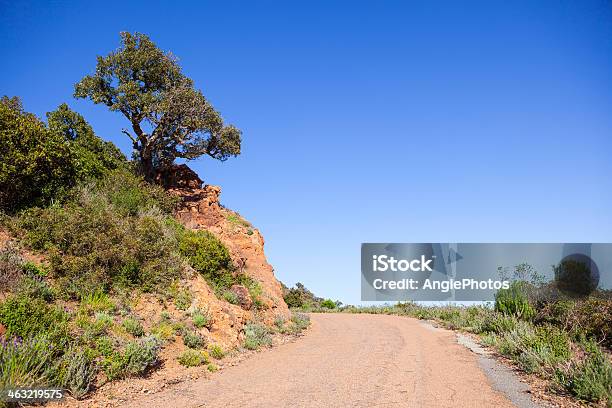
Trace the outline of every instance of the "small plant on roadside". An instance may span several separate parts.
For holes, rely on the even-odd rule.
[[[201,351],[190,349],[186,349],[178,358],[178,362],[182,365],[188,367],[194,367],[199,366],[203,364],[207,364],[209,361],[206,355]]]
[[[214,344],[215,345],[210,345],[208,349],[209,353],[210,356],[218,360],[220,360],[224,358],[225,357],[225,353],[221,346]]]
[[[214,372],[218,371],[218,366],[212,363],[209,363],[207,366],[208,371],[210,372]]]
[[[247,324],[244,329],[245,333],[244,347],[250,350],[256,350],[263,346],[270,346],[272,343],[272,339],[268,331],[267,327],[261,324],[252,322]]]

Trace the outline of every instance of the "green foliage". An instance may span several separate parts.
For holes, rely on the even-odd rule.
[[[189,259],[191,266],[199,272],[216,288],[225,288],[230,287],[233,282],[233,275],[232,277],[233,266],[231,258],[228,250],[214,235],[207,231],[194,231],[186,230],[182,236],[179,243],[180,252]]]
[[[6,293],[15,291],[18,287],[24,274],[22,264],[23,264],[23,260],[19,254],[17,248],[12,245],[8,245],[0,249],[0,271],[3,271],[0,274],[0,292]]]
[[[174,299],[174,302],[177,309],[183,311],[187,310],[190,306],[193,298],[189,290],[185,288],[179,290],[176,295]]]
[[[272,343],[272,339],[266,326],[256,323],[251,322],[246,325],[244,329],[245,334],[244,347],[251,350],[256,350],[263,346],[270,346]]]
[[[207,366],[208,371],[210,372],[214,372],[218,371],[218,366],[212,363],[209,363]]]
[[[97,291],[81,295],[81,307],[89,313],[104,312],[112,312],[115,310],[116,306],[108,294],[101,291]]]
[[[114,352],[111,356],[104,359],[102,365],[107,377],[111,380],[119,378],[142,375],[152,368],[159,364],[159,353],[161,345],[160,341],[156,337],[150,336],[142,339],[143,340],[129,342],[126,346],[124,352]]]
[[[15,387],[42,386],[49,384],[52,376],[51,368],[53,363],[54,357],[57,351],[53,347],[53,343],[47,336],[39,334],[23,341],[16,339],[8,339],[0,341],[0,389]]]
[[[283,285],[283,296],[286,303],[290,308],[308,309],[315,308],[313,309],[319,308],[321,303],[323,299],[317,297],[302,284],[302,283],[297,282],[294,288],[288,288]]]
[[[190,348],[197,349],[204,347],[206,345],[206,341],[205,338],[198,334],[194,332],[190,331],[183,333],[183,341],[185,345],[186,346]]]
[[[337,305],[335,304],[337,303],[330,299],[326,299],[320,303],[320,307],[328,309],[335,309]]]
[[[87,356],[84,350],[80,347],[72,345],[56,363],[54,368],[56,376],[55,385],[69,390],[73,397],[80,399],[84,397],[89,391],[97,371],[95,363],[91,358]]]
[[[208,349],[210,356],[218,360],[222,359],[225,357],[225,353],[222,347],[218,345],[210,345]]]
[[[229,290],[227,290],[223,292],[223,299],[227,301],[229,303],[236,305],[238,305],[240,302],[239,298],[237,294]]]
[[[57,307],[51,306],[40,299],[33,299],[23,296],[11,296],[0,304],[0,323],[4,325],[6,329],[6,336],[18,336],[22,338],[26,338],[46,333],[52,341],[64,341],[68,335],[68,316],[64,311]]]
[[[154,178],[156,168],[166,167],[174,162],[175,158],[193,159],[205,154],[222,161],[240,153],[241,132],[233,126],[224,126],[223,120],[199,90],[195,89],[192,81],[183,74],[175,58],[161,50],[144,34],[122,32],[121,36],[122,46],[104,57],[98,57],[95,74],[84,77],[75,87],[75,97],[88,99],[105,105],[112,111],[121,112],[126,118],[135,134],[124,131],[132,142],[145,175],[150,179]]]
[[[187,349],[178,358],[178,362],[182,365],[188,367],[193,367],[198,366],[209,363],[206,353],[205,355],[203,352],[191,349]]]
[[[301,313],[293,313],[291,317],[291,321],[294,327],[294,333],[298,333],[304,330],[310,326],[310,318],[308,315]]]
[[[182,261],[177,253],[178,243],[174,225],[168,222],[170,215],[165,213],[172,207],[172,200],[165,200],[166,194],[160,188],[143,184],[142,180],[123,171],[112,173],[97,185],[80,189],[71,200],[62,206],[54,206],[44,209],[32,209],[25,212],[16,219],[14,228],[28,246],[36,250],[45,250],[49,253],[50,263],[49,272],[57,281],[65,296],[78,299],[88,294],[108,292],[112,287],[138,287],[145,291],[168,287],[172,281],[180,277],[182,272]],[[126,202],[116,198],[119,192],[140,188],[138,200]]]
[[[252,227],[251,223],[250,223],[240,216],[238,213],[234,212],[228,212],[226,216],[227,221],[231,224],[237,226],[241,226],[249,228]],[[252,234],[252,230],[249,230],[251,233]]]
[[[151,334],[163,341],[173,341],[175,334],[175,330],[172,324],[165,320],[162,320],[151,329]]]
[[[535,315],[535,311],[529,302],[529,299],[527,293],[529,283],[521,281],[513,281],[508,289],[500,289],[495,296],[495,310],[507,315],[523,319],[530,319]]]
[[[212,323],[212,317],[209,311],[208,310],[204,311],[198,309],[193,312],[192,316],[192,320],[195,327],[200,328],[206,327],[209,329]]]
[[[111,144],[103,141],[93,134],[90,127],[81,116],[73,112],[65,105],[61,105],[58,111],[49,113],[50,126],[48,127],[34,115],[24,111],[18,98],[3,97],[0,101],[0,143],[3,147],[0,151],[0,209],[11,212],[35,205],[46,205],[56,198],[61,198],[74,186],[81,181],[102,176],[109,170],[122,166],[125,161],[120,152]]]
[[[612,405],[612,365],[609,359],[595,343],[591,342],[586,342],[585,347],[586,357],[580,361],[574,362],[568,370],[558,370],[556,373],[556,379],[558,383],[574,395],[580,399],[593,402],[597,402],[601,401],[606,402],[608,406]]]
[[[141,322],[138,320],[134,318],[126,318],[122,323],[122,327],[129,333],[135,337],[140,337],[144,335],[144,329]]]

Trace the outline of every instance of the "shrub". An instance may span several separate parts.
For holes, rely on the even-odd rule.
[[[16,234],[22,236],[26,244],[36,250],[43,250],[49,253],[50,275],[55,278],[67,297],[79,299],[85,294],[106,293],[113,287],[138,287],[145,291],[167,288],[172,281],[181,277],[183,269],[182,260],[178,254],[178,240],[175,227],[167,221],[171,216],[159,208],[165,205],[160,196],[165,193],[157,187],[145,185],[142,180],[124,171],[114,171],[96,186],[88,185],[76,190],[71,198],[63,206],[58,205],[43,209],[30,209],[15,219],[13,229]],[[122,186],[129,185],[129,180],[141,189],[140,195],[147,198],[137,202],[138,210],[134,216],[132,210],[126,210],[113,197]]]
[[[297,334],[298,333],[304,330],[310,326],[310,318],[308,315],[301,313],[293,313],[291,319],[292,324],[293,322],[294,330]]]
[[[244,327],[245,334],[244,347],[251,350],[255,350],[263,346],[268,346],[272,344],[272,339],[269,333],[267,328],[263,325],[258,323],[249,323]]]
[[[150,336],[136,342],[131,342],[127,344],[124,354],[125,365],[124,368],[125,375],[131,376],[140,375],[144,373],[151,368],[156,366],[159,362],[158,354],[161,347],[160,341],[154,337]]]
[[[207,231],[194,231],[186,230],[180,239],[179,246],[180,252],[189,259],[191,266],[204,276],[214,288],[225,288],[230,287],[233,282],[232,270],[234,269],[228,249],[213,235]]]
[[[218,366],[212,363],[209,363],[207,366],[208,371],[210,372],[214,372],[218,371]]]
[[[227,290],[223,292],[223,297],[227,302],[235,305],[239,304],[240,301],[238,295],[235,293],[229,290]]]
[[[183,341],[185,345],[186,346],[193,349],[198,349],[202,347],[206,344],[206,340],[200,335],[194,332],[187,332],[183,334]]]
[[[58,362],[56,368],[58,371],[57,385],[62,387],[68,389],[73,396],[78,399],[82,398],[89,392],[91,384],[96,374],[96,368],[94,363],[85,353],[81,347],[71,346],[65,353]]]
[[[19,254],[18,249],[14,246],[8,244],[5,248],[0,248],[0,271],[3,271],[0,274],[0,292],[12,292],[17,289],[23,276],[23,260]]]
[[[202,365],[209,362],[207,356],[203,352],[195,350],[189,349],[183,352],[178,358],[178,362],[182,365],[188,367],[193,367]]]
[[[574,395],[583,400],[594,402],[602,401],[607,402],[608,405],[612,404],[612,365],[608,358],[594,342],[590,341],[585,344],[586,357],[582,361],[576,362],[565,372],[558,370],[556,374],[556,378],[558,382]]]
[[[187,310],[190,306],[192,301],[192,296],[188,289],[180,289],[176,294],[174,301],[176,308],[183,311]]]
[[[222,348],[218,345],[210,345],[208,349],[209,351],[210,356],[218,360],[222,359],[225,357],[225,353]]]
[[[532,318],[535,314],[534,308],[530,305],[527,292],[528,290],[528,283],[520,281],[514,281],[508,289],[500,289],[495,296],[495,310],[509,316],[514,316],[527,320]]]
[[[163,341],[170,341],[174,339],[175,334],[175,330],[171,323],[166,320],[162,320],[156,325],[151,329],[151,334],[157,337]]]
[[[0,322],[6,327],[6,337],[17,336],[24,338],[45,333],[50,336],[51,340],[59,342],[67,339],[68,333],[68,315],[60,308],[51,306],[40,299],[34,299],[23,296],[12,296],[0,304]]]
[[[333,300],[329,299],[325,299],[325,300],[321,302],[320,306],[323,308],[330,309],[335,309],[337,305],[336,304]]]
[[[135,337],[140,337],[144,335],[144,329],[140,321],[134,318],[126,318],[122,323],[122,327],[129,333]]]
[[[9,339],[0,339],[0,388],[39,386],[46,385],[50,376],[50,367],[52,366],[54,355],[57,351],[53,349],[52,343],[48,337],[44,335],[37,335],[24,341],[17,338]]]
[[[116,306],[112,300],[109,295],[101,291],[94,291],[96,292],[84,294],[81,298],[81,305],[84,309],[90,313],[103,312],[112,312],[115,310]]]
[[[195,327],[200,328],[206,327],[210,328],[212,321],[212,319],[209,311],[203,311],[199,309],[197,309],[192,315],[192,320]]]

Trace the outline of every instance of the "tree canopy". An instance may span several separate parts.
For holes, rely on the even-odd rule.
[[[33,205],[46,205],[52,200],[59,197],[80,181],[102,176],[107,170],[114,169],[126,163],[125,158],[115,146],[98,138],[83,117],[72,111],[64,103],[55,111],[47,114],[49,124],[48,126],[33,114],[25,112],[18,97],[9,98],[5,96],[0,99],[0,140],[2,147],[0,151],[0,210],[11,212]]]
[[[172,164],[176,158],[193,159],[205,155],[223,161],[230,157],[240,155],[241,131],[232,125],[225,125],[220,115],[199,90],[195,89],[193,81],[184,75],[174,56],[161,50],[144,34],[121,32],[121,48],[103,57],[98,57],[95,74],[86,76],[75,85],[75,97],[89,99],[98,104],[104,104],[112,111],[118,111],[128,119],[131,129],[123,129],[123,133],[131,139],[135,153],[145,177],[152,180],[156,171]]]

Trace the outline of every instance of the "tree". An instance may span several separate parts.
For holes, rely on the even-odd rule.
[[[98,57],[95,74],[85,77],[75,85],[75,97],[89,99],[98,104],[104,104],[112,111],[118,111],[127,118],[132,130],[122,130],[132,141],[134,150],[144,176],[149,180],[153,179],[157,171],[172,164],[176,158],[194,159],[203,155],[207,155],[222,161],[240,154],[241,132],[232,125],[225,126],[221,117],[200,91],[195,89],[193,81],[185,76],[172,54],[163,52],[145,34],[121,32],[122,47],[104,57]]]
[[[0,210],[14,212],[26,207],[36,205],[46,205],[54,199],[60,198],[66,192],[80,181],[101,177],[109,170],[117,168],[126,162],[125,158],[115,146],[98,138],[83,117],[72,111],[64,103],[55,111],[47,114],[48,126],[33,114],[24,111],[21,102],[17,97],[9,98],[5,96],[0,99],[0,177]]]

